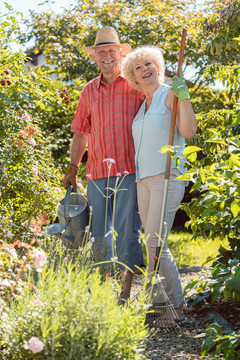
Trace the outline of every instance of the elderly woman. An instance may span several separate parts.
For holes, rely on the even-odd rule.
[[[131,85],[146,94],[146,98],[139,110],[132,124],[132,131],[134,140],[138,205],[141,219],[147,241],[148,257],[148,274],[152,273],[154,269],[154,258],[158,241],[158,237],[164,188],[164,183],[167,154],[158,152],[163,146],[168,145],[171,117],[171,113],[173,109],[174,96],[178,96],[178,102],[175,133],[173,146],[177,146],[177,152],[182,155],[185,144],[185,138],[189,139],[193,137],[197,130],[197,122],[189,98],[189,94],[181,72],[180,78],[176,75],[173,79],[172,88],[164,83],[165,66],[162,51],[156,46],[146,46],[137,48],[125,56],[122,62],[122,71],[124,76]],[[174,306],[181,322],[186,322],[182,308],[184,301],[178,268],[165,240],[161,255],[159,271],[164,289]],[[185,172],[183,159],[181,159],[177,167],[176,162],[172,160],[165,220],[167,224],[167,236],[171,230],[176,212],[179,207],[185,191],[185,182],[175,179]]]

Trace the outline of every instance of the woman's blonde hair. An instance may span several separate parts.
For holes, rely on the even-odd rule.
[[[135,64],[138,59],[147,59],[152,61],[156,65],[159,75],[158,75],[160,83],[164,83],[165,67],[164,59],[163,57],[162,50],[156,46],[149,45],[151,46],[143,46],[135,48],[134,50],[123,57],[121,64],[121,68],[123,75],[130,85],[136,89],[140,90],[139,86],[136,82],[134,72],[134,68]]]

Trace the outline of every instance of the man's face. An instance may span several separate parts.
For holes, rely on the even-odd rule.
[[[118,75],[120,72],[120,61],[122,57],[121,53],[121,49],[116,45],[110,45],[106,46],[100,46],[98,47],[94,50],[92,55],[94,60],[98,66],[101,70],[103,74],[108,74],[112,73]]]

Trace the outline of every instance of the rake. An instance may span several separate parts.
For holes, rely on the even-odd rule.
[[[180,319],[174,307],[162,286],[161,279],[159,275],[160,261],[162,249],[167,235],[167,225],[164,221],[165,219],[167,200],[170,174],[171,162],[171,156],[168,151],[167,156],[164,187],[162,209],[159,231],[158,242],[156,249],[156,255],[154,258],[155,262],[154,269],[154,273],[144,292],[145,296],[145,300],[149,304],[151,304],[148,310],[146,318],[146,322],[151,327],[157,328],[167,332],[179,327]],[[177,104],[178,100],[175,95],[174,99],[169,138],[169,146],[173,145],[176,122]],[[182,34],[177,73],[179,77],[179,67],[182,66],[186,35],[186,29],[183,29]]]

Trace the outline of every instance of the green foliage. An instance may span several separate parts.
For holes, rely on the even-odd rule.
[[[239,53],[238,49],[239,45],[239,39],[236,38],[239,36],[240,6],[239,1],[235,0],[236,1],[221,2],[215,12],[211,14],[205,19],[204,24],[204,31],[206,36],[207,34],[209,38],[208,40],[207,51],[211,59],[219,63],[226,64],[232,63],[239,64]]]
[[[19,24],[16,19],[16,16],[21,15],[22,17],[22,12],[15,12],[12,6],[8,4],[5,1],[5,13],[1,14],[0,12],[0,20],[1,18],[0,27],[0,48],[3,49],[8,48],[9,44],[14,41],[14,37],[18,34],[19,34],[20,28]]]
[[[94,238],[90,238],[90,233],[89,231],[85,233],[86,237],[84,239],[84,246],[78,249],[66,247],[61,239],[54,236],[49,236],[45,235],[42,239],[41,244],[42,249],[47,253],[48,259],[48,267],[52,267],[57,270],[63,264],[70,261],[74,265],[78,266],[78,270],[83,269],[90,266],[94,266],[95,261],[94,260],[92,250],[92,245],[94,241]]]
[[[219,355],[218,359],[225,360],[235,360],[240,358],[240,331],[236,332],[229,330],[222,330],[220,326],[214,323],[209,326],[206,333],[202,348],[202,356],[205,356],[209,354],[217,354]]]
[[[0,335],[2,347],[2,358],[7,360],[9,356],[13,359],[44,359],[48,358],[69,359],[144,359],[142,352],[147,332],[144,324],[145,318],[144,312],[132,307],[118,306],[116,296],[113,292],[111,282],[107,281],[101,283],[98,271],[80,270],[76,267],[69,265],[64,268],[64,265],[55,272],[52,268],[47,271],[43,271],[42,276],[37,285],[37,291],[33,294],[29,294],[22,302],[12,302],[9,312],[5,312],[1,319]],[[35,354],[29,349],[29,341],[33,337],[39,338],[44,344],[43,350]]]
[[[200,231],[200,235],[204,237],[219,237],[223,238],[227,236],[232,239],[239,238],[240,206],[239,170],[240,168],[240,150],[237,138],[233,139],[225,139],[225,144],[220,137],[218,130],[212,130],[212,139],[208,141],[206,147],[213,149],[212,155],[206,156],[198,162],[202,163],[206,162],[207,164],[199,169],[197,168],[189,170],[187,174],[181,178],[194,181],[191,191],[201,190],[200,198],[192,198],[190,205],[183,205],[191,219],[187,224],[195,232]],[[215,160],[211,164],[211,158]],[[214,155],[214,148],[216,152]]]
[[[213,65],[208,66],[206,69],[208,74],[214,77],[221,82],[225,88],[226,86],[225,94],[227,94],[227,97],[228,101],[234,105],[238,102],[239,98],[240,89],[240,85],[238,80],[240,75],[240,65],[235,65],[233,64],[229,65],[225,65],[225,66],[213,64]],[[227,104],[223,103],[223,108],[232,108],[233,106],[229,107],[229,104]]]
[[[2,47],[0,51],[0,106],[3,110],[0,115],[0,209],[1,223],[0,232],[1,238],[10,241],[16,239],[30,242],[33,237],[41,237],[41,228],[46,225],[48,221],[54,217],[56,204],[63,195],[61,187],[61,170],[56,164],[60,164],[62,160],[54,161],[53,152],[57,159],[59,147],[70,141],[62,134],[69,131],[69,126],[62,124],[68,117],[72,105],[68,106],[69,93],[58,83],[59,89],[55,86],[56,84],[49,80],[47,73],[38,68],[33,71],[26,69],[25,65],[26,57],[22,52],[14,53],[7,48]],[[62,136],[64,140],[54,140],[54,132]],[[3,30],[0,34],[3,43],[6,35]]]
[[[186,296],[190,290],[196,289],[196,293],[192,295],[186,300],[188,305],[193,307],[194,309],[198,309],[205,305],[206,301],[212,303],[213,303],[222,299],[227,299],[230,297],[235,300],[240,300],[240,274],[239,259],[235,258],[228,261],[227,265],[217,261],[212,264],[213,268],[211,271],[212,277],[200,284],[195,280],[186,286],[184,290]],[[206,260],[213,260],[211,257]]]
[[[41,269],[41,266],[47,261],[45,253],[37,247],[37,244],[33,241],[31,245],[17,241],[12,244],[7,244],[0,241],[0,294],[3,305],[2,312],[5,306],[5,311],[7,311],[7,307],[11,302],[13,300],[20,300],[21,301],[28,292],[34,289],[34,278]]]
[[[139,45],[148,44],[159,45],[165,53],[168,75],[176,71],[176,66],[178,59],[181,33],[184,26],[188,29],[188,33],[185,54],[185,63],[199,69],[198,83],[202,83],[203,68],[207,65],[207,58],[202,50],[205,39],[199,30],[199,20],[202,15],[201,11],[197,12],[194,7],[195,1],[191,0],[183,0],[179,1],[173,0],[167,2],[158,0],[150,1],[143,0],[136,2],[131,0],[117,1],[79,0],[77,5],[65,10],[62,15],[47,12],[40,14],[32,12],[32,19],[29,23],[29,34],[21,37],[22,42],[34,38],[36,42],[36,48],[43,51],[49,62],[58,65],[57,71],[64,80],[71,80],[80,79],[83,84],[96,76],[98,72],[93,62],[83,49],[83,45],[92,45],[98,29],[104,26],[112,26],[116,28],[121,42],[128,42],[134,48]]]
[[[229,125],[223,126],[219,125],[220,130],[211,129],[205,136],[206,138],[205,143],[201,144],[203,149],[201,158],[197,160],[197,152],[198,148],[194,147],[192,152],[186,148],[185,155],[191,158],[192,163],[197,164],[199,167],[193,167],[181,178],[193,181],[192,191],[200,191],[199,197],[194,197],[189,204],[183,205],[190,218],[187,224],[190,226],[194,234],[213,239],[217,237],[221,239],[227,238],[229,243],[230,249],[226,249],[221,245],[218,256],[213,264],[212,278],[201,285],[196,284],[192,284],[188,287],[194,286],[197,291],[196,297],[188,303],[194,306],[199,306],[203,305],[206,298],[213,302],[220,298],[229,296],[236,300],[240,298],[240,290],[235,286],[235,282],[240,280],[239,275],[240,251],[240,236],[239,232],[240,216],[240,189],[239,185],[240,161],[240,156],[239,141],[237,137],[225,138],[221,136],[221,129],[224,127],[222,133],[229,132]],[[232,122],[232,130],[237,123]]]

